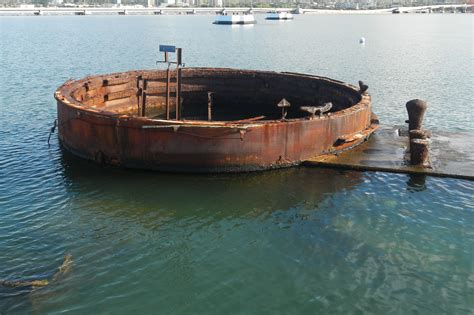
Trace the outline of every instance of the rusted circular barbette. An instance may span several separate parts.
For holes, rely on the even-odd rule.
[[[346,150],[364,141],[378,126],[378,122],[371,112],[371,99],[364,87],[360,88],[327,78],[301,74],[209,68],[182,68],[178,75],[162,70],[146,70],[94,76],[64,83],[55,93],[58,106],[59,140],[64,149],[80,157],[100,163],[132,168],[185,172],[233,172],[259,170],[297,165],[305,160],[322,154]]]

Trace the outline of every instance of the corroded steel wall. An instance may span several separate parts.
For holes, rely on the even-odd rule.
[[[94,100],[90,98],[86,107],[80,99],[88,91],[76,92],[80,89],[84,89],[84,82],[94,82],[95,78],[87,78],[83,80],[65,83],[57,92],[59,136],[62,146],[67,150],[81,157],[101,163],[133,168],[191,172],[224,172],[257,170],[295,165],[309,158],[332,151],[346,149],[356,142],[338,144],[338,139],[345,138],[359,134],[365,139],[373,130],[370,96],[366,94],[361,95],[359,102],[348,108],[313,119],[304,118],[284,120],[270,120],[244,123],[195,121],[167,121],[103,111],[100,106],[90,107]],[[357,94],[357,88],[339,82],[317,77],[301,76],[313,80],[325,80],[333,84],[340,85],[342,89],[351,89]],[[269,75],[290,77],[299,75],[264,72]],[[126,74],[132,77],[140,72]],[[192,69],[195,75],[200,69]],[[212,69],[204,69],[211,73]],[[119,74],[115,79],[121,79]]]

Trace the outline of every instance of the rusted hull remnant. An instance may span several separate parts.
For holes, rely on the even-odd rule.
[[[189,68],[182,70],[182,103],[179,108],[181,120],[166,120],[167,108],[162,86],[166,83],[166,71],[140,71],[93,77],[63,84],[57,91],[59,138],[63,147],[74,154],[99,163],[134,168],[186,172],[233,172],[259,170],[296,165],[309,158],[330,152],[345,150],[359,143],[369,136],[377,126],[372,119],[370,96],[365,93],[360,95],[357,88],[329,79],[312,76],[294,74],[224,69]],[[285,120],[280,120],[281,110],[275,106],[283,96],[291,100],[292,106],[331,101],[335,104],[335,111],[319,117],[305,117],[296,107]],[[155,90],[146,97],[146,102],[140,101],[143,91],[137,87],[136,80],[137,76],[150,78]],[[213,92],[212,117],[215,121],[208,121],[208,92]],[[140,108],[144,103],[149,108]]]

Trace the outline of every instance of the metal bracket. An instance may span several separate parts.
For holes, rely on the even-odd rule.
[[[182,61],[182,48],[178,48],[172,45],[159,45],[159,51],[164,53],[164,60],[160,60],[156,61],[156,64],[163,63],[167,64],[166,77],[166,119],[169,120],[170,118],[170,83],[171,78],[170,67],[172,64],[176,65],[175,72],[176,70],[176,76],[175,74],[176,82],[175,92],[176,97],[175,110],[176,115],[175,117],[176,121],[181,119],[181,71],[180,67],[184,67],[186,65]],[[176,53],[176,60],[170,62],[169,53]]]

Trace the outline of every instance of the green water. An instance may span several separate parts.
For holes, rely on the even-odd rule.
[[[101,168],[62,153],[54,136],[50,148],[45,142],[56,111],[52,95],[58,85],[70,77],[79,78],[89,74],[153,67],[159,43],[175,43],[183,47],[186,64],[295,71],[324,75],[350,82],[363,79],[369,83],[375,110],[385,124],[402,124],[405,118],[404,102],[413,97],[427,98],[430,104],[426,123],[432,130],[473,131],[472,54],[472,15],[349,16],[299,16],[290,23],[269,23],[260,18],[257,26],[236,28],[212,26],[212,16],[0,17],[0,280],[51,278],[67,253],[74,258],[70,272],[41,290],[0,288],[0,314],[32,313],[113,314],[145,313],[174,314],[471,314],[474,308],[474,185],[472,181],[302,168],[236,175],[182,175]],[[368,40],[363,48],[357,42],[362,35]]]

